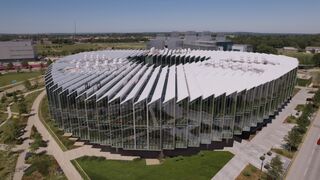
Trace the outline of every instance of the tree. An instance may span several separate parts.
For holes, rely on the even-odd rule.
[[[18,105],[18,110],[20,114],[27,113],[28,111],[27,110],[27,106],[25,102],[25,100],[24,102],[23,100],[19,102]]]
[[[21,62],[21,66],[26,68],[27,67],[29,66],[28,61],[25,60]]]
[[[47,66],[48,66],[53,63],[51,59],[48,59],[47,64],[46,62]]]
[[[27,90],[31,90],[32,88],[31,82],[29,80],[25,80],[24,83],[24,85]]]
[[[284,142],[285,141],[287,146],[290,151],[295,150],[297,149],[302,140],[302,136],[297,126],[296,126],[292,128],[284,138]]]
[[[1,98],[1,102],[2,104],[5,103],[7,99],[6,95],[3,95]]]
[[[276,180],[281,179],[284,172],[283,168],[283,164],[281,160],[280,159],[279,155],[277,155],[273,158],[272,159],[270,163],[269,168],[267,173],[270,178]]]
[[[19,65],[16,69],[16,70],[18,74],[21,70],[21,67]]]
[[[3,129],[3,135],[2,137],[5,143],[9,143],[15,141],[15,140],[19,133],[19,126],[17,120],[12,120],[11,122],[11,120],[7,122]]]
[[[313,101],[316,106],[320,106],[320,89],[318,89],[315,94],[313,98]]]
[[[318,53],[314,55],[312,59],[312,61],[313,61],[315,65],[319,67],[320,65],[320,53]]]
[[[271,46],[269,46],[265,44],[261,44],[257,46],[256,51],[257,52],[262,53],[273,54],[277,54],[277,50]]]
[[[9,70],[13,68],[13,63],[11,62],[7,64],[7,70]]]

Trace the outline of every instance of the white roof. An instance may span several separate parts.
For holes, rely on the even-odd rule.
[[[149,67],[148,69],[140,79],[138,83],[137,83],[133,89],[126,98],[123,102],[125,102],[136,97],[137,96],[139,91],[143,88],[143,85],[147,80],[151,73],[153,69],[153,66]]]
[[[163,50],[110,50],[80,53],[75,55],[67,56],[55,62],[50,68],[50,76],[46,76],[46,83],[52,83],[51,90],[56,85],[63,90],[67,88],[70,90],[75,90],[79,93],[86,93],[90,97],[95,95],[99,98],[108,96],[110,98],[126,98],[122,102],[139,97],[135,103],[139,102],[151,96],[150,103],[162,99],[164,103],[174,98],[178,102],[188,97],[192,101],[200,97],[204,99],[211,96],[219,96],[225,93],[228,95],[233,93],[251,89],[274,80],[294,69],[298,67],[298,62],[296,58],[279,55],[275,55],[258,53],[218,51],[194,50],[185,50],[187,49],[173,50],[165,49]],[[149,56],[161,55],[188,56],[193,59],[201,58],[202,62],[201,61],[164,67],[152,65],[145,65],[137,63],[129,57],[141,55],[151,55]]]
[[[184,70],[183,65],[178,65],[177,68],[177,102],[178,102],[188,97],[189,97],[188,88],[186,82],[186,78]]]
[[[137,83],[139,79],[147,68],[146,66],[143,66],[125,85],[115,96],[111,101],[118,98],[122,98],[127,92],[131,90],[133,85]]]
[[[161,99],[163,90],[164,88],[166,77],[166,76],[168,72],[168,66],[165,66],[162,70],[160,74],[159,81],[158,79],[157,85],[151,100],[149,103],[152,103],[160,99]]]
[[[146,86],[140,96],[137,102],[135,103],[137,103],[147,98],[148,98],[149,95],[154,84],[159,72],[160,72],[160,66],[159,66],[153,71],[152,75],[149,80]]]
[[[174,65],[169,68],[169,73],[167,83],[167,85],[165,93],[165,97],[163,103],[165,103],[170,100],[176,97],[176,66]]]

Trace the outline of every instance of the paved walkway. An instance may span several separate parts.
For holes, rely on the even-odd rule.
[[[60,149],[59,145],[56,143],[54,139],[42,123],[39,118],[38,112],[41,100],[42,100],[45,95],[45,91],[43,91],[36,99],[32,107],[36,113],[33,117],[34,117],[34,122],[33,122],[38,131],[42,136],[45,141],[49,140],[48,145],[48,154],[52,154],[54,156],[62,170],[63,170],[67,178],[71,180],[77,180],[82,179],[79,173],[78,172],[67,157],[66,157],[64,152]]]
[[[24,93],[24,97],[25,97],[34,92],[40,91],[44,90],[44,86],[43,88],[39,88],[32,91],[27,91],[29,92]]]
[[[261,163],[259,157],[268,152],[271,148],[275,147],[279,147],[284,143],[283,139],[286,134],[290,131],[293,126],[292,124],[283,123],[286,117],[290,115],[295,112],[295,107],[299,104],[305,104],[307,98],[314,96],[308,93],[309,89],[307,88],[301,88],[301,90],[294,96],[289,104],[277,115],[275,119],[273,119],[271,124],[269,124],[260,131],[250,142],[245,140],[240,143],[235,141],[233,147],[224,148],[224,150],[227,150],[236,155],[211,179],[218,180],[228,180],[235,179],[239,175],[246,165],[250,163],[256,167],[260,169]],[[289,166],[290,159],[282,157],[282,161],[284,162],[285,166]],[[271,158],[276,154],[274,152],[273,155],[270,157],[266,155],[266,158],[265,162],[269,162]]]
[[[118,154],[112,154],[109,152],[101,152],[100,149],[94,148],[93,149],[91,145],[85,145],[81,147],[63,152],[55,140],[47,130],[43,123],[40,120],[37,112],[38,112],[41,100],[45,95],[45,91],[43,91],[36,99],[32,107],[36,113],[36,115],[31,117],[34,117],[34,121],[32,121],[40,134],[42,135],[44,141],[48,141],[47,153],[53,155],[69,180],[75,180],[82,179],[79,173],[75,168],[71,162],[71,160],[87,155],[88,156],[96,156],[105,157],[106,159],[119,160],[132,160],[138,157],[134,156],[122,156]]]
[[[9,106],[7,106],[7,112],[6,112],[8,115],[7,119],[3,122],[0,124],[0,127],[4,125],[12,116],[13,112],[12,114],[11,107]]]
[[[29,143],[30,143],[30,139],[29,139],[31,132],[32,127],[36,118],[35,116],[30,116],[28,119],[27,125],[25,129],[27,131],[20,137],[23,138],[28,138],[28,139],[24,141],[21,145],[18,145],[14,148],[12,149],[15,151],[21,150],[22,151],[19,155],[17,162],[13,179],[16,180],[21,180],[23,176],[24,172],[23,171],[30,165],[25,164],[25,156],[30,146]],[[37,102],[36,104],[38,97],[33,104],[32,107],[31,113],[35,113],[37,111],[34,111],[34,110],[37,105]]]

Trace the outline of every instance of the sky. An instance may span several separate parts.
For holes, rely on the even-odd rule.
[[[0,7],[0,33],[73,33],[75,24],[79,33],[113,32],[155,32],[186,31],[190,30],[197,31],[230,32],[250,32],[273,33],[320,33],[320,0],[112,0],[13,0],[1,0]]]

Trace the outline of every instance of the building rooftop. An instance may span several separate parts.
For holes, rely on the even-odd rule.
[[[33,46],[32,41],[1,41],[0,44],[0,61],[3,60],[17,60],[34,59],[35,57],[35,52]]]
[[[62,89],[77,90],[82,93],[86,92],[90,96],[96,95],[98,100],[107,96],[113,100],[117,98],[121,98],[121,103],[132,100],[136,103],[146,100],[148,104],[160,100],[165,103],[173,99],[178,102],[188,97],[192,101],[200,97],[204,99],[214,95],[216,97],[224,94],[228,95],[233,93],[251,89],[267,82],[270,82],[298,67],[298,62],[296,58],[279,55],[273,55],[257,53],[239,52],[213,51],[183,49],[179,50],[154,50],[112,50],[83,53],[65,57],[57,61],[52,65],[51,72],[53,84],[59,84]],[[194,62],[174,65],[170,63],[165,66],[157,66],[154,64],[139,64],[133,59],[128,57],[138,56],[147,55],[150,57],[158,55],[179,56],[184,56],[194,60]],[[171,60],[175,58],[167,58]]]

